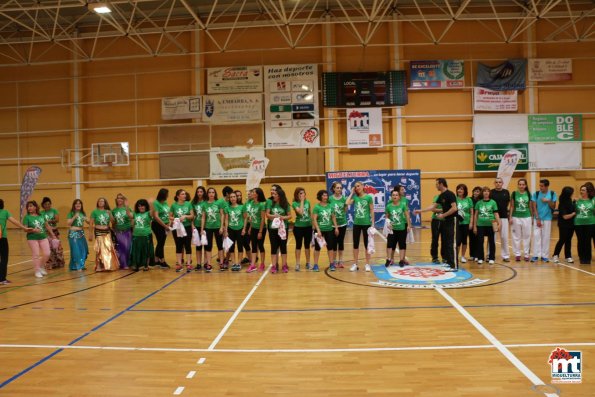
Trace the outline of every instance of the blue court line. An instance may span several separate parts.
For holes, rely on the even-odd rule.
[[[69,343],[68,346],[71,346],[98,330],[127,312],[132,310],[133,308],[161,291],[177,281],[189,273],[184,273],[136,302],[125,309],[114,315],[82,335],[78,337]],[[60,348],[26,368],[10,378],[0,383],[0,389],[11,383],[22,376],[55,356],[65,349]]]

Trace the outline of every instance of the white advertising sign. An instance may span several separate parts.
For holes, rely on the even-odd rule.
[[[473,141],[477,144],[491,144],[514,143],[527,143],[529,140],[527,124],[527,114],[496,115],[486,114],[481,114],[473,116]]]
[[[582,168],[582,153],[581,142],[565,142],[561,143],[529,143],[529,170],[576,170]]]
[[[555,58],[547,58],[542,59],[530,59],[528,64],[529,74],[529,81],[566,81],[572,79],[572,60],[564,58],[557,59]]]
[[[501,111],[518,111],[518,95],[516,90],[510,90],[502,91],[492,90],[480,87],[474,87],[474,110],[479,111],[492,111],[496,112]]]
[[[383,143],[382,112],[382,108],[364,108],[350,109],[346,109],[347,121],[347,136],[349,148],[365,148],[382,147]]]
[[[262,71],[262,66],[237,66],[233,67],[207,68],[207,94],[230,93],[262,92],[263,88]]]
[[[187,96],[188,97],[172,97],[162,98],[161,112],[163,120],[186,119],[200,118],[202,109],[200,96],[195,96],[191,97]]]
[[[262,94],[233,94],[207,95],[203,97],[204,101],[204,110],[202,114],[202,120],[206,122],[220,123],[248,121],[258,121],[262,120]]]

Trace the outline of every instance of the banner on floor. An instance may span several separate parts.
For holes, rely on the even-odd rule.
[[[378,229],[383,228],[385,216],[385,206],[390,200],[390,194],[394,187],[398,185],[404,186],[406,190],[406,197],[409,202],[410,215],[413,226],[421,226],[421,216],[413,214],[413,210],[421,208],[420,170],[366,170],[362,171],[352,171],[326,172],[326,181],[327,191],[332,192],[331,187],[334,182],[340,182],[343,187],[343,196],[348,197],[356,182],[361,182],[364,187],[364,191],[372,196],[374,204],[375,220],[375,227]],[[348,222],[350,229],[353,224],[353,205],[348,208]]]
[[[582,115],[578,114],[557,114],[553,115],[528,115],[528,120],[529,142],[555,142],[582,141]]]
[[[162,102],[161,109],[162,119],[166,120],[189,119],[200,119],[201,117],[202,106],[201,105],[202,101],[200,96],[187,96],[183,97],[172,97],[162,98]]]
[[[243,179],[247,178],[251,162],[255,159],[264,157],[264,149],[260,148],[214,148],[210,149],[210,179]]]
[[[311,148],[320,146],[320,134],[318,116],[319,112],[318,101],[318,77],[316,64],[298,64],[296,65],[276,65],[266,66],[264,71],[265,91],[265,139],[267,148]]]
[[[494,90],[524,90],[526,86],[526,73],[527,59],[511,59],[495,67],[491,67],[480,63],[478,64],[477,81],[476,87],[477,86]]]
[[[410,67],[410,87],[413,89],[448,89],[463,88],[465,84],[464,77],[464,60],[431,60],[429,61],[411,61],[409,65]]]
[[[474,87],[474,94],[473,98],[474,108],[475,111],[491,111],[495,112],[516,111],[518,110],[518,94],[516,90],[510,90],[500,91],[479,87]]]
[[[382,108],[366,108],[350,109],[346,109],[347,119],[347,132],[348,148],[373,148],[382,147],[383,143]]]
[[[562,58],[557,59],[553,58],[545,59],[530,59],[528,64],[529,76],[529,81],[567,81],[572,79],[572,59]]]
[[[233,94],[207,95],[203,97],[204,101],[204,110],[202,116],[202,120],[206,122],[220,123],[254,121],[262,121],[262,105],[261,94],[256,94]]]
[[[516,166],[516,170],[528,170],[528,161],[529,157],[528,148],[528,144],[490,144],[474,145],[474,171],[496,171],[507,153],[512,150],[520,152],[520,157]]]
[[[232,67],[207,68],[207,94],[233,93],[248,93],[250,92],[259,93],[263,91],[262,66],[236,66]]]

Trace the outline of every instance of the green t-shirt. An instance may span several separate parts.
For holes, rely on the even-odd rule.
[[[220,201],[222,200],[218,200],[211,202],[206,201],[203,203],[203,207],[205,214],[205,229],[220,229],[222,221],[221,214],[221,210],[225,211],[225,204]]]
[[[86,218],[85,214],[80,212],[76,212],[76,214],[78,214],[77,218],[72,221],[71,227],[77,227],[81,228],[84,227],[84,223]],[[68,219],[71,219],[75,217],[75,213],[69,212],[67,216]]]
[[[40,211],[41,215],[43,215],[46,221],[50,226],[54,228],[57,226],[56,217],[58,215],[58,211],[53,208],[49,208],[51,209],[47,211],[43,210]]]
[[[576,211],[575,222],[574,220],[575,225],[590,225],[595,224],[594,205],[593,200],[589,199],[580,199],[576,201]]]
[[[469,225],[471,218],[471,210],[473,207],[473,202],[470,197],[462,198],[457,197],[457,205],[459,216],[463,218],[458,224],[465,225]]]
[[[392,230],[406,230],[406,212],[408,209],[406,201],[401,199],[398,204],[393,204],[392,201],[386,205],[385,211],[387,216],[390,221],[392,226]]]
[[[150,212],[146,211],[142,213],[136,212],[133,215],[134,223],[133,236],[147,236],[151,235],[151,224],[152,218]]]
[[[338,226],[345,226],[347,223],[347,217],[345,209],[346,197],[342,196],[337,198],[333,195],[329,197],[329,203],[331,204],[336,220]]]
[[[182,204],[178,204],[177,202],[173,203],[170,208],[170,212],[174,218],[179,218],[184,215],[189,216],[192,212],[192,207],[191,203],[186,201]],[[186,218],[182,223],[185,227],[191,225],[191,220]]]
[[[442,210],[442,208],[441,204],[438,204],[438,201],[439,195],[435,195],[432,201],[432,202],[437,204],[436,205],[435,208],[441,210]],[[437,218],[437,215],[440,214],[436,212],[432,212],[431,220],[436,219],[441,221],[444,219],[442,218]]]
[[[244,226],[244,205],[239,205],[233,206],[229,205],[226,209],[226,212],[228,216],[228,227],[233,230],[241,230]]]
[[[332,205],[327,203],[326,207],[319,203],[315,205],[313,210],[313,214],[315,214],[317,218],[316,218],[319,228],[321,232],[330,231],[334,228],[332,220],[333,210]]]
[[[262,220],[262,213],[266,208],[266,202],[257,203],[250,199],[246,207],[246,211],[248,215],[250,221],[251,227],[258,230],[260,228]]]
[[[498,212],[498,208],[496,202],[491,199],[487,201],[483,200],[478,201],[475,206],[475,210],[479,213],[478,214],[477,226],[491,226],[493,221],[496,219],[494,214]]]
[[[110,220],[110,216],[108,210],[106,210],[94,209],[91,214],[91,218],[95,221],[95,225],[98,226],[109,226]]]
[[[32,228],[40,229],[40,232],[36,233],[27,233],[27,240],[42,240],[47,238],[47,235],[45,225],[46,221],[43,215],[35,215],[27,214],[23,220],[23,225],[27,227]]]
[[[116,207],[111,211],[114,219],[116,223],[116,230],[120,231],[124,231],[128,230],[132,227],[130,220],[126,211],[126,208],[122,207]],[[128,210],[132,213],[129,207]]]
[[[7,210],[1,209],[0,212],[0,225],[3,239],[7,237],[6,232],[7,221],[11,216],[11,215]]]
[[[194,226],[200,228],[201,226],[202,219],[202,215],[204,211],[204,205],[205,201],[200,201],[192,205],[195,217],[194,220]]]
[[[267,203],[267,210],[269,210],[271,216],[272,215],[277,215],[284,216],[288,215],[287,209],[282,207],[277,203],[273,203],[272,201],[269,203]],[[269,219],[268,225],[269,229],[272,229],[272,220]],[[284,220],[285,226],[287,230],[288,224],[288,220]]]
[[[528,192],[522,193],[516,191],[512,193],[512,197],[514,204],[514,210],[511,217],[522,218],[531,218],[530,205],[530,197]]]
[[[370,195],[366,194],[362,197],[356,196],[354,198],[354,224],[362,226],[371,226],[370,208],[370,204],[373,203],[373,199]]]
[[[312,225],[310,214],[310,203],[308,200],[304,200],[303,210],[303,214],[301,216],[295,209],[300,207],[301,203],[293,200],[292,206],[296,214],[296,217],[294,225],[300,227],[307,227]]]
[[[170,221],[169,217],[170,211],[170,207],[166,201],[162,203],[156,200],[153,203],[154,212],[155,211],[156,211],[159,219],[161,219],[164,224],[168,225]]]

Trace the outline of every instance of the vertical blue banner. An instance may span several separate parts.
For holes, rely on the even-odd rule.
[[[390,194],[394,187],[398,185],[405,186],[406,192],[406,197],[409,202],[409,207],[412,226],[421,226],[421,216],[413,214],[413,210],[421,208],[420,170],[366,170],[362,171],[352,171],[326,172],[326,185],[330,195],[333,182],[340,182],[343,187],[343,196],[348,197],[356,182],[361,182],[364,186],[364,191],[372,196],[374,201],[375,221],[375,227],[380,228],[384,226],[385,210],[385,206],[390,200]],[[348,219],[349,227],[352,227],[353,219],[353,206],[350,206],[348,213]]]

